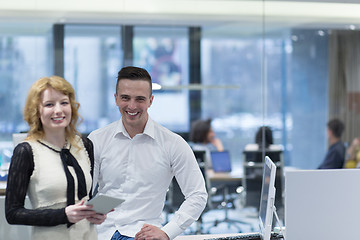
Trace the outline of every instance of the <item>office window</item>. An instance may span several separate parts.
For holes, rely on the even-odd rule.
[[[292,29],[288,39],[288,44],[285,44],[285,51],[288,51],[288,65],[284,66],[288,71],[285,79],[287,84],[286,94],[287,98],[282,100],[286,113],[292,118],[292,128],[286,133],[288,136],[288,145],[290,164],[293,166],[306,169],[314,169],[318,167],[325,156],[328,146],[328,141],[326,131],[326,124],[328,120],[328,106],[329,100],[328,87],[328,57],[328,32],[321,29]]]
[[[223,141],[224,147],[230,151],[233,161],[239,163],[242,157],[242,151],[245,145],[254,141],[255,129],[261,125],[263,118],[261,97],[262,98],[261,82],[262,53],[262,39],[258,37],[243,39],[228,37],[220,37],[207,34],[207,29],[203,29],[203,37],[201,43],[201,58],[202,84],[205,86],[211,86],[215,87],[202,90],[202,118],[213,118],[212,123],[214,130],[219,138]]]
[[[316,168],[323,158],[327,149],[326,126],[328,111],[328,51],[328,36],[326,31],[315,29],[289,29],[265,35],[254,34],[236,36],[237,29],[225,32],[233,34],[224,34],[220,27],[216,29],[203,27],[201,45],[201,118],[212,118],[215,132],[224,142],[225,148],[229,150],[234,161],[241,164],[242,150],[247,143],[253,143],[257,128],[263,124],[271,126],[274,132],[275,143],[285,145],[285,164],[303,168]],[[84,120],[79,129],[84,134],[121,118],[115,103],[114,96],[117,73],[122,66],[123,52],[121,48],[121,26],[113,25],[65,25],[64,68],[64,76],[74,87],[77,93],[77,98],[81,105],[80,112]],[[162,86],[161,90],[154,90],[155,100],[149,111],[152,118],[175,132],[189,132],[190,107],[194,100],[189,99],[189,39],[187,27],[164,27],[134,26],[133,49],[133,64],[145,68],[150,72],[154,82]],[[22,112],[28,89],[33,82],[43,76],[53,75],[50,31],[40,34],[24,34],[0,35],[0,85],[0,107],[3,114],[0,121],[0,136],[1,146],[11,145],[11,133],[25,131],[29,128],[23,120]]]
[[[150,116],[156,121],[174,131],[181,132],[189,130],[189,93],[187,87],[189,80],[188,75],[189,68],[188,51],[188,30],[184,27],[134,27],[133,51],[134,53],[134,65],[145,68],[150,74],[154,83],[161,85],[162,89],[153,91],[154,97],[154,101],[149,110]]]
[[[325,155],[326,141],[325,133],[327,114],[327,58],[327,35],[319,34],[319,30],[286,30],[282,32],[269,34],[266,39],[259,35],[240,37],[214,37],[213,31],[208,35],[205,28],[202,41],[202,84],[207,85],[221,85],[216,89],[203,89],[202,94],[202,118],[212,117],[214,130],[224,142],[225,147],[230,151],[235,162],[241,162],[243,149],[247,143],[254,143],[256,130],[262,125],[268,125],[272,128],[275,143],[285,145],[285,164],[303,168],[316,168],[319,161]],[[309,119],[318,119],[315,122]]]
[[[23,110],[29,88],[35,81],[41,77],[51,75],[51,64],[49,64],[48,57],[51,56],[49,45],[50,39],[46,30],[31,34],[31,28],[25,33],[15,31],[8,35],[4,32],[0,33],[0,110],[1,116],[0,121],[0,174],[4,174],[1,171],[8,168],[13,149],[12,138],[12,134],[28,130],[28,125],[23,119]]]
[[[48,62],[48,57],[51,56],[49,48],[49,39],[47,35],[31,35],[18,33],[18,35],[0,35],[0,108],[1,115],[0,126],[0,141],[11,141],[12,133],[28,130],[28,126],[23,119],[23,109],[28,91],[33,82],[40,78],[51,74],[51,66]]]
[[[77,95],[77,99],[80,103],[80,113],[84,119],[79,129],[82,133],[88,133],[120,118],[120,114],[116,106],[114,98],[117,74],[122,66],[123,53],[121,47],[121,26],[86,25],[65,25],[64,55],[64,73],[65,77],[74,87]]]

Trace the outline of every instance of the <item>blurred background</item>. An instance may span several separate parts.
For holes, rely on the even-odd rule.
[[[112,0],[96,1],[74,0],[70,1],[14,0],[0,2],[0,157],[1,169],[7,169],[13,150],[12,134],[27,131],[22,112],[27,92],[31,84],[42,76],[57,75],[65,77],[75,88],[83,121],[79,127],[80,131],[85,134],[120,118],[114,99],[117,72],[124,66],[134,65],[146,68],[159,88],[154,91],[154,102],[150,109],[151,117],[173,131],[179,133],[187,140],[191,123],[198,118],[211,118],[215,132],[231,155],[234,165],[241,165],[245,145],[254,142],[256,130],[263,125],[269,125],[273,131],[274,143],[284,145],[284,165],[307,169],[316,168],[323,159],[327,149],[326,122],[333,117],[338,117],[346,123],[345,142],[350,142],[355,136],[359,136],[360,88],[358,71],[359,53],[360,1],[312,1],[172,0]]]

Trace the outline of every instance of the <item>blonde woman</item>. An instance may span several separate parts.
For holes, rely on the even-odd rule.
[[[79,118],[78,110],[80,105],[75,99],[75,92],[71,85],[63,78],[56,76],[41,78],[32,85],[29,91],[24,110],[24,117],[30,128],[27,137],[24,142],[18,144],[14,150],[10,166],[6,194],[5,208],[7,221],[11,224],[33,225],[32,239],[62,239],[97,239],[97,234],[93,224],[101,224],[107,216],[91,210],[91,206],[84,205],[85,201],[90,198],[91,193],[93,162],[94,162],[92,142],[86,138],[81,138],[76,128]],[[26,209],[23,204],[27,193],[33,209]]]

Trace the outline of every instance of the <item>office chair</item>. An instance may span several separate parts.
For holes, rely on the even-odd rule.
[[[208,164],[206,164],[206,152],[193,150],[195,156],[198,162],[200,169],[203,174],[208,193],[208,201],[206,206],[198,221],[198,224],[196,233],[199,234],[205,233],[209,233],[211,228],[215,227],[221,223],[227,223],[228,227],[233,226],[237,228],[239,232],[243,232],[240,225],[245,225],[249,226],[252,230],[254,229],[251,223],[244,221],[232,219],[229,218],[229,210],[235,208],[234,204],[234,200],[239,196],[240,196],[243,190],[241,186],[237,188],[236,193],[231,194],[229,186],[225,184],[220,185],[216,186],[212,186],[211,181],[208,175]],[[203,217],[206,213],[212,210],[216,210],[217,209],[224,210],[225,217],[222,219],[216,219],[212,221],[208,222],[204,222]],[[204,225],[208,224],[212,224],[205,230]]]
[[[185,199],[185,198],[175,177],[174,176],[168,190],[164,207],[165,217],[165,222],[166,224],[169,220],[169,215],[174,213],[178,209]],[[208,183],[207,178],[205,175],[205,162],[202,160],[205,159],[205,151],[196,151],[198,152],[194,152],[194,153],[199,165],[199,167],[203,175],[205,180],[206,188],[208,191]],[[202,217],[200,216],[198,221],[196,222],[197,226],[196,225],[196,230],[190,232],[190,234],[201,234],[202,232]],[[208,203],[203,212],[203,213],[207,211],[209,208]]]
[[[175,178],[173,178],[168,190],[164,207],[165,217],[165,223],[169,222],[169,216],[170,214],[174,214],[177,209],[178,209],[185,199],[184,196],[181,191],[180,187],[177,182]]]
[[[200,234],[205,233],[204,230],[203,214],[212,209],[214,209],[211,199],[212,193],[214,191],[214,187],[212,190],[210,184],[207,174],[206,176],[207,165],[205,164],[206,152],[204,151],[194,151],[195,158],[196,158],[204,178],[206,187],[209,196],[206,206],[201,215],[196,223],[196,230],[190,230],[190,234]],[[175,178],[173,178],[168,191],[164,209],[166,216],[165,223],[169,222],[169,215],[174,213],[180,206],[184,200],[184,195],[183,195],[179,186]]]
[[[260,204],[261,189],[262,183],[263,166],[264,156],[269,156],[276,165],[277,167],[275,187],[276,187],[276,193],[275,204],[277,208],[282,208],[284,204],[283,197],[284,184],[283,169],[283,153],[282,146],[274,145],[279,147],[271,149],[265,149],[264,153],[261,149],[252,148],[252,144],[248,144],[245,148],[243,152],[243,174],[244,172],[242,183],[245,193],[245,205],[248,207],[254,207],[258,209]]]

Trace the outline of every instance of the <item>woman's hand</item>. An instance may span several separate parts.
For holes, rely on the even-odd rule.
[[[70,223],[76,223],[86,218],[90,218],[95,216],[100,214],[96,214],[96,212],[92,210],[92,206],[88,205],[84,205],[85,200],[81,200],[79,203],[72,205],[66,207],[65,210],[66,215]]]
[[[224,148],[222,143],[220,139],[218,138],[214,138],[211,140],[211,144],[212,144],[216,147],[217,151],[224,151]]]

